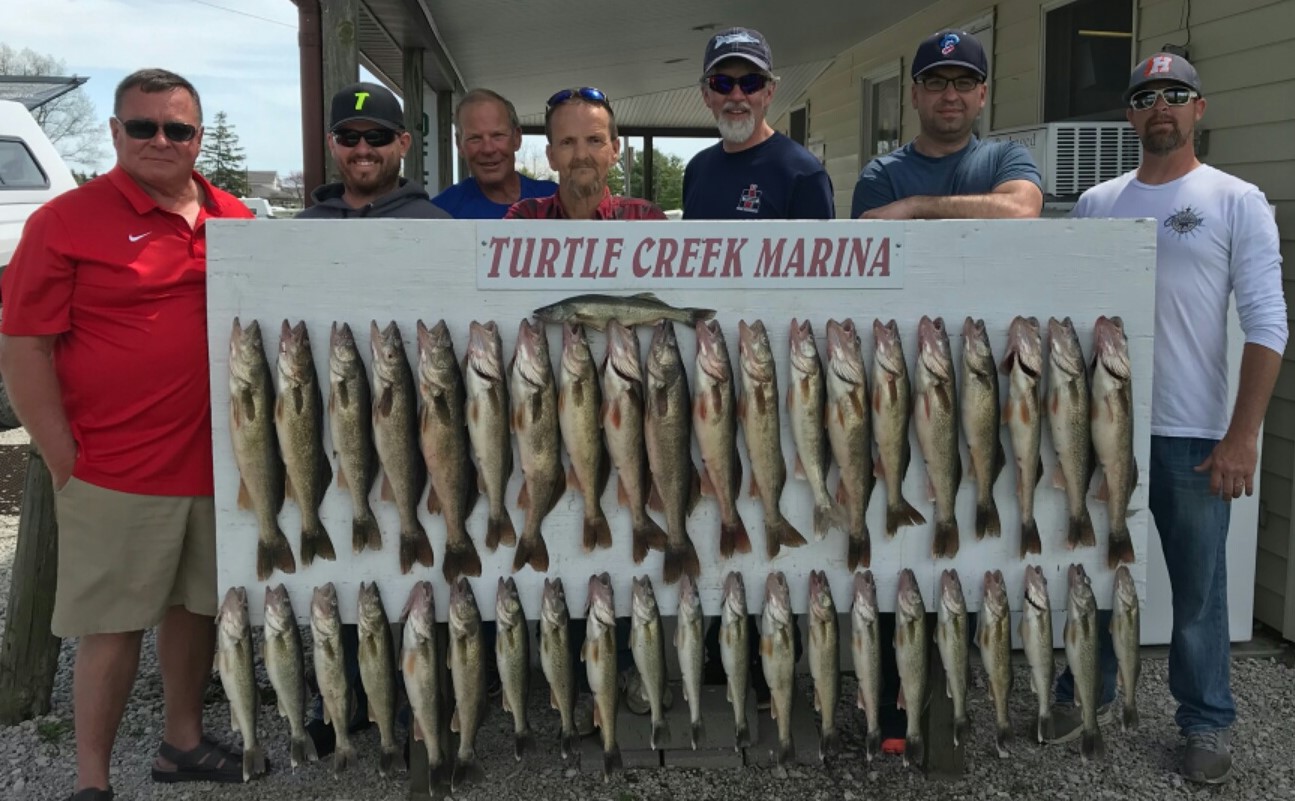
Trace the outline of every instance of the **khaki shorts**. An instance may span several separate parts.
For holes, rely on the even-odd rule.
[[[214,505],[212,497],[148,496],[117,492],[73,478],[54,495],[59,534],[57,588],[51,629],[57,637],[145,630],[159,624],[170,607],[180,605],[197,614],[214,616],[218,611]]]

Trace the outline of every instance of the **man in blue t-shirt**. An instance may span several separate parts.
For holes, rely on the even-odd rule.
[[[686,167],[683,182],[684,219],[830,219],[834,217],[833,186],[822,164],[802,146],[772,128],[765,119],[778,81],[772,73],[771,50],[759,31],[734,27],[714,35],[705,52],[701,91],[704,102],[715,116],[722,141],[697,154]]]
[[[515,155],[522,143],[522,133],[518,115],[512,103],[497,93],[488,89],[473,89],[460,100],[454,112],[458,148],[468,165],[471,175],[434,197],[432,202],[457,219],[502,219],[512,204],[522,199],[552,196],[557,190],[557,185],[551,181],[534,179],[516,172]]]
[[[1015,218],[1038,217],[1042,207],[1042,181],[1037,167],[1022,144],[1014,142],[984,142],[973,135],[973,128],[986,102],[987,60],[981,45],[969,32],[946,29],[921,42],[912,63],[911,100],[920,120],[920,133],[914,140],[890,153],[873,159],[862,171],[853,194],[851,217],[870,219]]]

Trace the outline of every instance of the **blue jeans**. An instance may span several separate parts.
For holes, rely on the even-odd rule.
[[[1227,598],[1226,544],[1230,518],[1230,504],[1209,492],[1209,472],[1196,473],[1193,468],[1205,460],[1218,442],[1213,439],[1151,437],[1150,508],[1159,531],[1171,585],[1173,609],[1173,623],[1169,659],[1169,687],[1179,705],[1174,719],[1184,735],[1228,728],[1235,721],[1235,706],[1230,687],[1230,643]]]

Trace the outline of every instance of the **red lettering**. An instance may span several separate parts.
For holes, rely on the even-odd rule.
[[[495,237],[490,240],[488,247],[493,250],[493,255],[490,269],[488,275],[489,278],[498,278],[503,252],[507,245],[508,239],[504,237]]]
[[[565,239],[564,246],[567,252],[567,256],[566,265],[563,274],[563,278],[572,278],[574,274],[574,264],[576,255],[580,247],[583,242],[583,238],[571,238],[569,237]]]
[[[880,244],[875,258],[868,272],[869,276],[874,275],[885,277],[890,276],[889,267],[890,245],[889,237],[885,237]]]
[[[852,239],[850,258],[847,264],[845,273],[846,277],[850,276],[856,263],[859,277],[865,276],[867,271],[867,261],[868,255],[871,251],[872,238],[868,237],[865,245],[863,241],[856,237]]]
[[[645,237],[638,245],[635,250],[632,262],[632,269],[636,278],[645,278],[651,270],[651,267],[646,264],[642,257],[645,249],[650,250],[654,244],[654,240],[650,237]],[[660,262],[658,256],[658,267]],[[667,240],[662,240],[663,244]]]
[[[785,275],[789,277],[794,274],[798,277],[804,277],[804,239],[796,239],[794,243],[785,268]]]
[[[528,251],[524,260],[522,259],[521,246],[524,240],[519,238],[514,238],[512,248],[512,257],[510,265],[510,276],[514,278],[520,278],[529,277],[529,259],[530,253]],[[533,240],[525,240],[529,242],[533,248]]]
[[[599,277],[612,279],[616,277],[617,271],[612,265],[613,259],[619,259],[621,255],[621,249],[623,245],[623,240],[619,238],[614,238],[607,241],[607,246],[601,273]]]
[[[678,241],[672,238],[664,238],[659,241],[657,257],[653,274],[657,277],[671,277],[673,268],[673,261],[678,252]]]
[[[683,246],[682,258],[680,262],[678,274],[680,278],[690,278],[695,276],[694,270],[689,265],[689,260],[697,258],[700,245],[702,240],[697,238],[685,238]]]
[[[581,278],[597,278],[597,272],[593,264],[593,258],[599,239],[595,237],[589,237],[587,243],[584,264],[581,274]]]
[[[832,240],[824,238],[815,238],[808,275],[810,277],[827,277],[827,260],[832,250]]]
[[[727,248],[723,267],[720,276],[727,278],[731,277],[742,278],[741,251],[749,240],[745,238],[729,238],[727,242]],[[780,244],[778,258],[781,259],[781,246]],[[759,272],[759,265],[757,265],[757,276]],[[761,258],[765,254],[762,250]],[[766,239],[766,247],[768,243]]]
[[[847,239],[843,237],[837,240],[836,254],[832,276],[835,277],[841,277],[841,272],[842,262],[846,252]]]
[[[720,253],[720,248],[722,240],[714,238],[706,238],[702,261],[699,270],[700,277],[707,278],[715,277],[716,273],[711,261],[718,259]]]
[[[535,272],[535,278],[557,278],[554,267],[556,259],[560,252],[560,242],[555,238],[541,238],[538,262]]]

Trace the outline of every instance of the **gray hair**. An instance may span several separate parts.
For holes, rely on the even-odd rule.
[[[488,102],[496,102],[502,104],[507,112],[511,130],[521,129],[520,119],[514,105],[507,99],[493,90],[482,88],[477,88],[467,92],[454,108],[454,119],[456,128],[462,133],[461,115],[464,108],[474,104]]]

